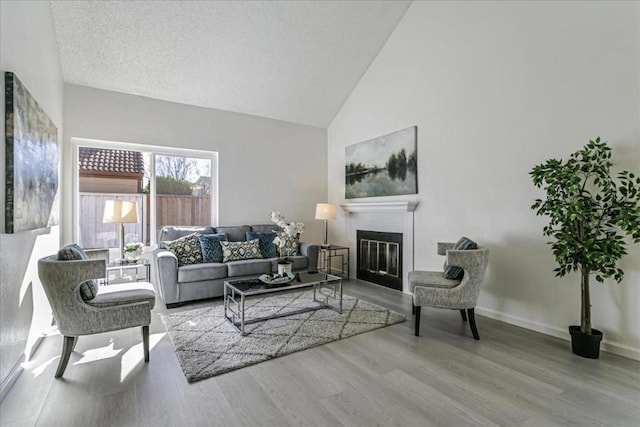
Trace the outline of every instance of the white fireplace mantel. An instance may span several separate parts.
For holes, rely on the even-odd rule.
[[[418,204],[418,201],[405,201],[403,202],[370,202],[350,203],[340,204],[341,208],[346,212],[352,213],[361,212],[414,212]]]
[[[360,202],[340,204],[341,208],[346,212],[346,229],[350,248],[353,253],[357,253],[357,231],[362,230],[397,233],[402,233],[403,239],[402,265],[403,269],[403,292],[410,293],[410,288],[408,280],[408,273],[414,269],[414,212],[418,204],[418,201],[382,201],[380,202]],[[351,257],[350,268],[352,272],[357,272],[357,257]]]

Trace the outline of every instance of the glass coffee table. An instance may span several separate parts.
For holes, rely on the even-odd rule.
[[[281,317],[327,308],[342,314],[342,280],[339,276],[318,272],[298,272],[291,281],[283,284],[265,284],[257,278],[253,279],[234,280],[224,281],[224,317],[244,336],[248,334],[245,330],[245,325]],[[304,308],[275,314],[270,316],[258,317],[247,319],[245,315],[245,302],[248,297],[257,296],[266,296],[270,294],[282,293],[309,287],[313,287],[313,301],[319,303],[317,306]]]

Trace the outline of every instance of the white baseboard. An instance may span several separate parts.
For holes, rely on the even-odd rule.
[[[3,400],[24,369],[23,368],[23,363],[25,360],[25,354],[23,353],[18,360],[10,372],[0,385],[0,403]]]
[[[528,320],[515,316],[476,306],[475,311],[477,314],[507,323],[552,336],[562,339],[566,341],[570,341],[570,336],[567,328],[564,329],[549,325]],[[640,361],[640,349],[602,339],[602,350],[631,359]]]
[[[3,400],[24,369],[23,364],[25,361],[27,356],[23,353],[18,360],[10,372],[0,385],[0,403]],[[44,341],[45,336],[39,336],[35,341],[28,356],[29,361],[31,359],[40,345]]]

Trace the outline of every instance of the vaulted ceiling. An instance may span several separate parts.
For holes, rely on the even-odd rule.
[[[249,114],[322,127],[328,126],[384,44],[409,6],[410,1],[56,1],[51,5],[64,78],[66,82],[182,103]]]

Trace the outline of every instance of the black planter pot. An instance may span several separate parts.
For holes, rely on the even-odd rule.
[[[580,332],[580,326],[569,326],[569,331],[571,336],[572,346],[572,352],[577,355],[585,358],[598,359],[599,357],[599,353],[600,343],[603,337],[603,333],[600,331],[592,328],[592,334],[590,335],[584,334]]]

